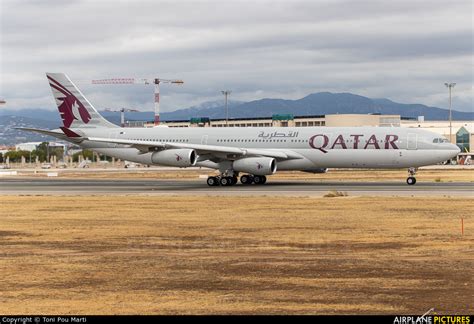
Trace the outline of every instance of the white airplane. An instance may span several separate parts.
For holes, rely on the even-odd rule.
[[[454,157],[460,152],[459,148],[440,135],[421,129],[390,127],[327,127],[281,128],[259,127],[235,128],[170,128],[161,126],[150,128],[122,128],[105,120],[64,73],[46,73],[64,125],[57,130],[47,130],[27,128],[20,129],[53,136],[77,144],[83,148],[120,159],[148,165],[161,165],[179,167],[201,166],[218,170],[221,175],[208,177],[207,182],[209,186],[227,186],[237,184],[239,173],[241,184],[265,184],[267,175],[272,175],[278,170],[296,170],[315,173],[324,173],[329,168],[408,168],[407,184],[412,185],[416,183],[416,167],[430,165],[445,161]]]

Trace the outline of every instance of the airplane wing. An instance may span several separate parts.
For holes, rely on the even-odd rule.
[[[146,141],[104,138],[88,137],[87,140],[98,142],[121,144],[122,145],[129,145],[136,148],[142,152],[147,153],[156,149],[173,149],[184,148],[193,149],[200,155],[210,154],[213,155],[220,154],[220,155],[224,154],[240,156],[262,156],[271,157],[283,160],[290,159],[299,159],[304,158],[303,156],[290,150],[276,150],[254,149],[212,145],[183,143],[165,142]]]

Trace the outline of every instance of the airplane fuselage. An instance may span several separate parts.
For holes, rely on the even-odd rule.
[[[149,128],[80,129],[89,137],[94,137],[151,142],[174,143],[183,145],[190,144],[197,144],[239,148],[243,150],[264,150],[286,152],[299,156],[299,158],[278,161],[278,170],[298,170],[309,171],[324,168],[396,168],[415,167],[434,164],[450,159],[460,151],[456,146],[449,143],[438,134],[419,129],[392,127],[315,127],[293,128],[250,127],[234,128],[177,128],[155,127]],[[131,146],[113,143],[100,143],[87,140],[81,143],[82,147],[91,149],[99,153],[134,162],[146,164],[152,164],[151,156],[153,152],[144,153]],[[206,161],[198,162],[198,166],[210,166]],[[225,158],[232,160],[231,154],[226,154]]]

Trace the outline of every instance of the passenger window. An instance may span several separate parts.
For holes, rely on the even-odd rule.
[[[438,137],[437,139],[436,137],[433,141],[433,143],[438,143],[439,141]]]

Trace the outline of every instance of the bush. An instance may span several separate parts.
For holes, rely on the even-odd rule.
[[[328,198],[337,197],[344,197],[348,196],[348,193],[346,192],[334,191],[330,191],[330,192],[324,195],[323,197],[330,197]]]

